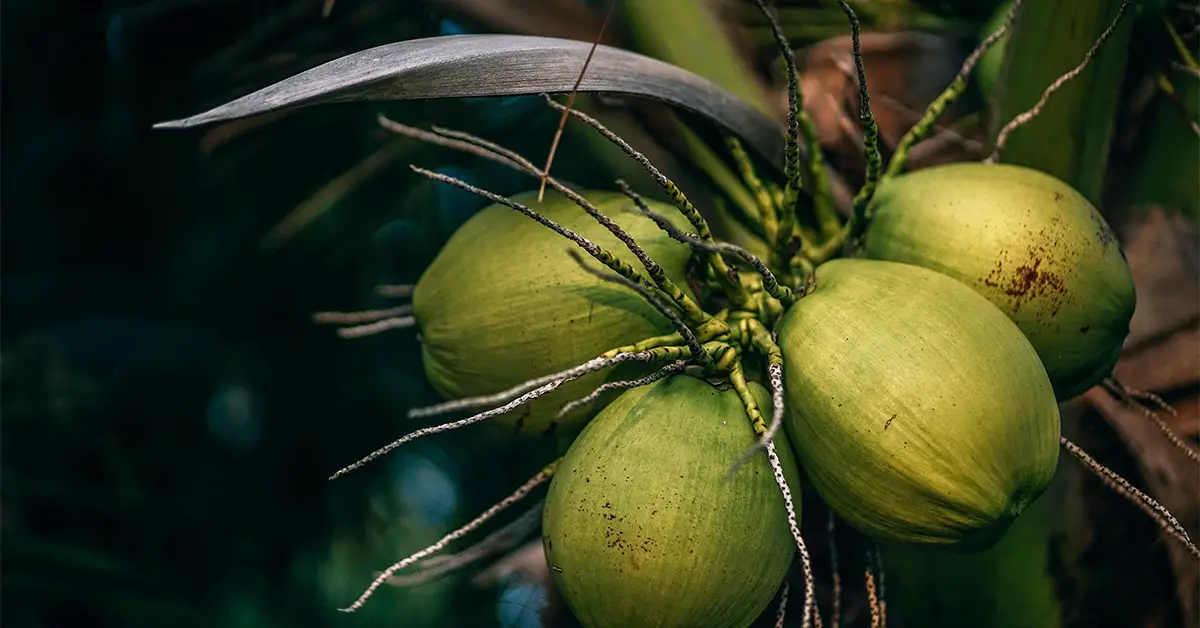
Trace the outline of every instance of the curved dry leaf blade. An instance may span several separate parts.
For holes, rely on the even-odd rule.
[[[512,35],[458,35],[417,39],[385,45],[344,56],[197,115],[154,125],[159,129],[192,127],[251,116],[288,108],[338,102],[510,96],[570,92],[592,43],[565,39]],[[668,63],[622,49],[600,45],[578,89],[583,92],[624,94],[660,101],[697,114],[737,136],[770,163],[781,167],[784,140],[780,123],[706,79]]]

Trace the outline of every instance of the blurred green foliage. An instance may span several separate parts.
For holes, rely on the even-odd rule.
[[[529,182],[411,142],[387,156],[374,175],[337,194],[306,228],[271,248],[262,239],[298,205],[397,140],[377,126],[373,106],[349,105],[299,113],[212,145],[222,129],[176,134],[150,131],[152,122],[205,107],[352,50],[440,32],[442,20],[414,3],[342,1],[327,22],[320,18],[320,2],[6,2],[4,3],[3,134],[3,368],[0,615],[5,626],[360,626],[527,625],[536,601],[470,585],[471,572],[409,590],[386,589],[357,615],[338,614],[387,565],[435,540],[508,493],[556,455],[555,441],[497,441],[486,428],[432,439],[332,484],[330,473],[414,427],[403,415],[407,408],[434,400],[421,373],[418,345],[411,332],[349,342],[310,322],[313,310],[360,308],[371,284],[414,280],[443,239],[479,205],[416,180],[407,164],[453,169],[505,194]],[[382,109],[407,123],[460,125],[538,156],[548,144],[558,118],[538,103],[486,102],[392,104]],[[587,164],[566,154],[558,166],[564,178],[588,173]]]

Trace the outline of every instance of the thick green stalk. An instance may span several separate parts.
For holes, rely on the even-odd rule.
[[[1027,166],[1052,174],[1075,187],[1094,204],[1100,203],[1108,157],[1134,20],[1132,15],[1126,15],[1119,27],[1083,72],[1056,91],[1038,116],[1013,132],[1000,156],[1002,162]],[[1060,76],[1078,65],[1103,31],[1107,29],[1121,6],[1123,0],[1039,0],[1023,4],[1005,47],[1005,55],[996,102],[997,114],[992,132],[993,138],[1002,126],[1037,103],[1044,90]]]
[[[728,34],[722,19],[715,11],[710,0],[620,0],[619,7],[636,49],[707,78],[769,115],[775,115],[762,85],[758,82],[743,56],[735,47]]]
[[[1036,501],[1016,519],[1004,537],[992,548],[976,554],[951,554],[905,547],[884,547],[883,559],[889,583],[888,608],[908,625],[930,628],[956,628],[963,625],[978,628],[1057,628],[1062,625],[1060,605],[1056,593],[1050,558],[1052,495],[1046,494]]]

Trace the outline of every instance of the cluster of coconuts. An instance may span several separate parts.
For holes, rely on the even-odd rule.
[[[572,192],[554,180],[549,198],[530,192],[506,199],[444,177],[440,179],[495,200],[456,230],[412,290],[412,314],[420,336],[425,374],[450,408],[493,407],[474,417],[415,432],[377,454],[419,435],[488,419],[514,434],[556,436],[570,443],[562,457],[541,475],[552,474],[542,516],[543,545],[551,576],[575,617],[588,628],[640,626],[748,626],[766,610],[798,555],[806,570],[805,626],[811,616],[813,584],[800,528],[800,490],[810,488],[847,524],[876,543],[976,553],[996,546],[1018,516],[1045,492],[1055,475],[1061,438],[1059,404],[1104,381],[1118,359],[1136,303],[1132,279],[1117,237],[1087,199],[1065,182],[1027,167],[974,163],[944,165],[878,179],[878,148],[867,141],[868,179],[848,224],[800,225],[796,210],[801,170],[793,85],[786,187],[757,188],[765,260],[713,240],[706,221],[681,192],[629,146],[621,146],[653,174],[672,202],[645,201],[632,192]],[[618,275],[614,278],[584,267],[576,246]]]
[[[728,478],[729,465],[761,438],[747,419],[747,401],[724,379],[682,370],[639,387],[619,389],[563,414],[564,405],[606,383],[647,377],[657,366],[631,361],[583,377],[495,419],[513,432],[574,437],[551,480],[543,518],[543,544],[555,581],[573,612],[585,626],[745,626],[762,613],[787,575],[797,550],[778,482],[786,481],[798,510],[801,472],[823,501],[856,530],[877,541],[971,552],[992,547],[1024,509],[1044,492],[1056,472],[1060,435],[1058,404],[1098,383],[1110,372],[1127,333],[1135,302],[1132,280],[1118,241],[1096,209],[1071,186],[1040,172],[1016,166],[968,163],[934,167],[883,180],[871,204],[871,221],[857,253],[815,267],[815,290],[789,304],[740,313],[726,307],[716,318],[754,317],[768,327],[782,357],[785,440],[775,449],[783,480],[761,452]],[[671,337],[673,325],[638,293],[589,273],[569,258],[570,241],[499,203],[482,210],[455,233],[420,280],[412,296],[427,376],[448,400],[490,394],[585,362],[608,349]],[[623,194],[593,191],[584,195],[636,241],[686,293],[712,310],[719,299],[688,245],[670,237]],[[565,197],[552,196],[539,204],[530,193],[513,198],[636,267],[638,261],[610,231]],[[772,408],[767,371],[746,369],[746,387],[759,408]],[[647,206],[682,230],[688,224],[674,206],[649,201]],[[729,342],[750,353],[750,342],[735,335]],[[740,283],[761,292],[762,281]]]
[[[956,80],[902,141],[884,178],[853,9],[839,1],[851,21],[868,171],[847,225],[834,215],[814,130],[806,127],[809,153],[801,165],[797,73],[785,35],[759,0],[788,66],[790,106],[785,185],[760,181],[745,158],[744,182],[753,195],[765,259],[714,239],[700,212],[640,154],[603,128],[599,129],[651,172],[672,202],[644,201],[633,192],[571,191],[515,153],[461,133],[397,131],[495,158],[554,187],[548,199],[532,191],[507,199],[434,172],[415,171],[493,200],[456,231],[410,291],[413,302],[391,326],[417,325],[427,380],[447,402],[409,416],[491,407],[470,418],[418,430],[337,473],[344,473],[415,438],[489,419],[513,434],[561,437],[570,444],[559,460],[467,525],[387,569],[348,610],[354,610],[388,578],[466,534],[550,477],[542,518],[542,542],[552,577],[574,615],[587,627],[747,626],[764,612],[798,556],[805,571],[805,627],[814,609],[812,575],[800,529],[800,491],[810,487],[835,514],[868,539],[898,547],[976,553],[996,547],[1015,519],[1045,492],[1055,475],[1061,438],[1059,404],[1105,380],[1121,352],[1136,302],[1130,271],[1116,236],[1089,201],[1067,183],[1027,167],[974,163],[943,165],[902,174],[905,154],[965,86]],[[576,246],[614,273],[612,277],[583,266]],[[1195,557],[1200,554],[1174,519],[1162,514]],[[802,203],[820,224],[799,224]],[[329,321],[390,315],[370,312]]]

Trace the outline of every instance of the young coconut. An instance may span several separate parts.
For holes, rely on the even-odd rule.
[[[1048,487],[1057,467],[1060,425],[1058,407],[1046,372],[1029,342],[1004,314],[979,294],[943,274],[903,263],[839,258],[816,269],[817,290],[792,306],[780,321],[777,338],[783,353],[788,431],[802,465],[821,497],[852,526],[876,540],[975,551],[994,545],[1016,516]]]
[[[1114,366],[1128,331],[1136,301],[1131,275],[1118,240],[1108,224],[1082,194],[1058,178],[1029,168],[994,163],[1014,130],[1037,116],[1054,92],[1080,74],[1116,29],[1130,2],[1125,0],[1111,23],[1076,67],[1052,83],[1034,106],[999,129],[992,154],[982,163],[957,163],[904,174],[909,149],[929,133],[940,113],[963,92],[971,69],[1006,37],[1024,0],[1010,0],[1004,22],[967,58],[954,82],[932,103],[920,121],[901,139],[881,184],[854,207],[852,242],[866,257],[914,264],[943,272],[970,285],[1011,316],[1039,352],[1060,401],[1072,398],[1103,381]]]
[[[550,483],[543,519],[543,539],[553,578],[576,617],[588,628],[640,626],[747,626],[764,611],[782,583],[795,554],[787,513],[766,455],[758,455],[726,480],[728,465],[757,441],[739,394],[687,375],[676,375],[622,394],[584,428],[561,462]],[[798,505],[798,473],[789,447],[778,447],[778,456]],[[749,387],[761,406],[770,407],[770,397],[762,387],[752,383]]]
[[[418,281],[413,296],[414,315],[420,335],[425,372],[433,387],[448,400],[497,393],[528,380],[578,365],[609,349],[672,332],[671,322],[638,294],[598,278],[574,263],[567,252],[574,246],[554,232],[513,209],[497,204],[481,210],[454,233]],[[586,394],[610,377],[622,378],[644,374],[645,365],[626,364],[583,376],[540,399],[497,417],[495,421],[517,433],[540,434],[574,430],[605,403],[603,399],[557,417],[563,403]],[[589,192],[586,197],[637,241],[677,285],[687,286],[684,275],[691,249],[670,239],[635,209],[629,199],[617,193]],[[555,193],[536,205],[536,192],[528,192],[512,199],[531,206],[542,215],[601,246],[636,267],[638,262],[612,233],[568,199]],[[687,225],[673,206],[662,212]]]
[[[866,257],[918,265],[944,273],[975,289],[1002,310],[1021,328],[1040,356],[1060,400],[1069,399],[1100,383],[1112,370],[1120,354],[1137,301],[1130,270],[1114,232],[1087,199],[1069,185],[1043,172],[1015,165],[971,163],[958,163],[928,168],[883,181],[872,202],[873,217],[864,237],[862,252]]]

